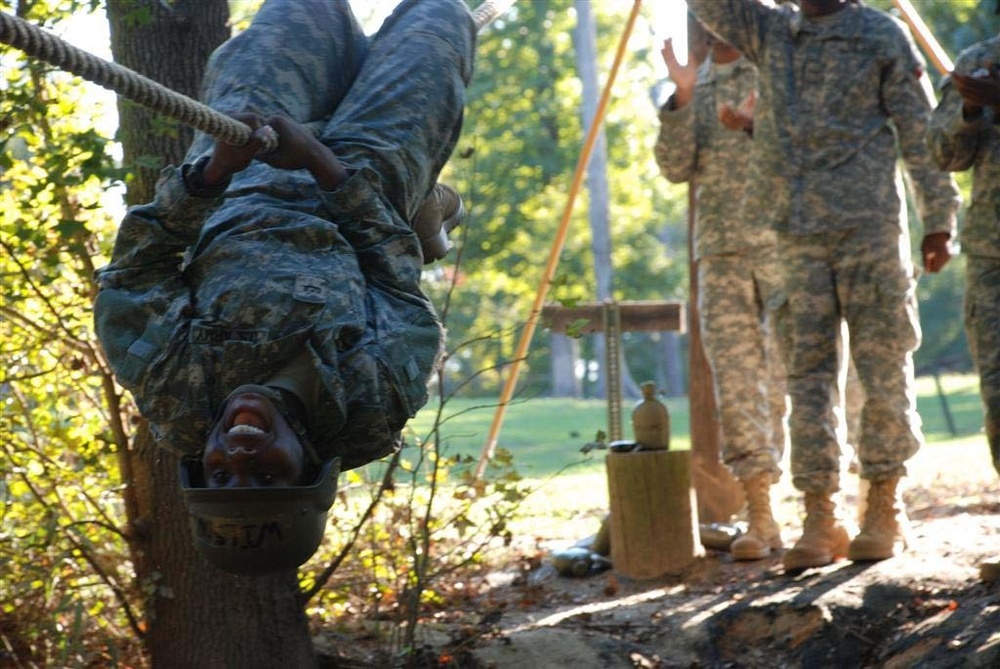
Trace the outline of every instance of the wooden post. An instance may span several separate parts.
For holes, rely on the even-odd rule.
[[[711,370],[702,347],[699,316],[697,305],[698,299],[697,263],[693,252],[694,221],[696,209],[695,197],[696,185],[693,180],[689,185],[689,275],[690,291],[688,324],[689,340],[689,411],[693,481],[696,492],[699,518],[702,523],[729,523],[734,514],[741,509],[745,501],[741,485],[722,464],[720,458],[721,442]]]
[[[654,578],[683,569],[704,552],[698,536],[698,520],[694,491],[691,485],[691,459],[688,451],[651,450],[627,453],[610,452],[606,458],[610,513],[609,519],[611,558],[615,572],[636,579]]]

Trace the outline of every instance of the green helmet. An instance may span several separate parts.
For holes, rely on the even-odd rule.
[[[200,459],[183,458],[180,467],[181,487],[195,544],[211,564],[227,572],[246,575],[293,569],[305,562],[315,552],[324,535],[327,513],[335,498],[340,467],[339,457],[325,461],[313,485],[264,488],[205,488]]]

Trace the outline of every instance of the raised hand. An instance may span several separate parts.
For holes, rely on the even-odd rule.
[[[675,97],[675,102],[678,107],[685,105],[691,100],[697,79],[697,66],[690,54],[685,65],[681,65],[677,59],[671,38],[667,38],[664,42],[661,54],[667,67],[670,78],[676,86]]]

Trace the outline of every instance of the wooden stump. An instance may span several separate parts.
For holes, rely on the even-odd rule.
[[[628,453],[608,453],[606,463],[609,489],[611,558],[615,571],[630,578],[641,579],[653,578],[682,569],[704,552],[698,537],[698,521],[695,494],[691,484],[691,458],[689,452],[659,450]]]

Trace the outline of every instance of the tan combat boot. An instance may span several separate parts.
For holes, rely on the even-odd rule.
[[[846,556],[850,539],[846,529],[836,516],[836,505],[829,493],[805,493],[806,516],[801,537],[794,547],[786,552],[783,557],[783,564],[786,571],[799,571],[809,568],[824,566]]]
[[[747,501],[749,526],[747,532],[736,538],[730,546],[730,552],[735,560],[755,560],[767,557],[772,551],[782,547],[780,529],[773,516],[770,501],[771,475],[766,473],[741,481]]]
[[[897,496],[898,478],[870,482],[860,534],[850,544],[847,557],[853,561],[879,561],[895,556],[901,551],[906,539],[902,528],[906,521],[901,502]]]
[[[420,242],[425,264],[444,258],[452,247],[448,234],[461,223],[465,216],[465,210],[462,199],[454,189],[446,184],[436,183],[431,193],[424,201],[415,215],[411,224]]]

